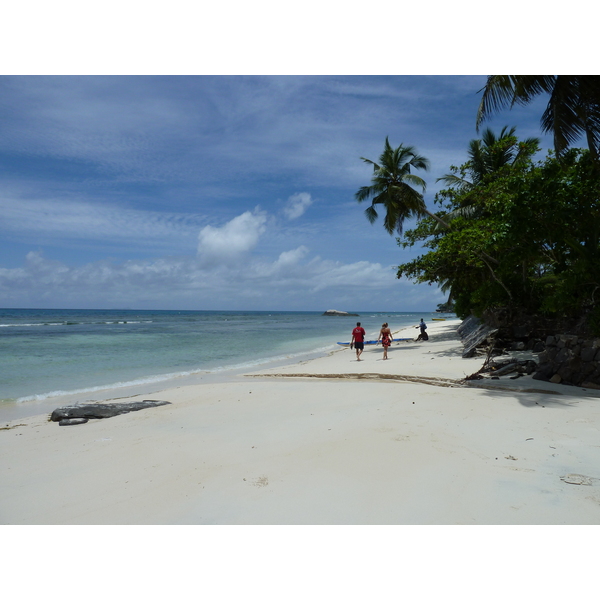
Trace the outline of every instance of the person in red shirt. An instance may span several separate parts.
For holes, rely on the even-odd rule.
[[[360,361],[360,356],[364,349],[364,338],[366,334],[365,330],[361,327],[361,323],[357,321],[357,326],[353,329],[352,334],[352,339],[350,345],[351,350],[354,346],[356,350],[357,360]]]

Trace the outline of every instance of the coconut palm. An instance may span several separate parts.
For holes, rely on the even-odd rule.
[[[512,127],[509,131],[506,125],[497,137],[489,127],[484,130],[481,139],[471,140],[469,144],[468,160],[465,166],[470,180],[458,176],[454,174],[448,174],[438,178],[435,182],[442,181],[449,185],[455,186],[458,190],[466,192],[482,182],[485,178],[498,172],[505,166],[515,166],[526,163],[539,148],[540,139],[531,137],[520,143],[515,136],[516,127]]]
[[[600,161],[600,76],[543,75],[494,75],[488,77],[479,108],[476,123],[478,131],[481,123],[493,113],[509,105],[526,105],[536,96],[542,93],[548,93],[551,97],[541,120],[542,131],[553,133],[555,150],[559,156],[582,135],[585,135],[592,159]]]
[[[396,232],[401,234],[405,218],[428,215],[448,227],[445,223],[427,210],[422,194],[415,187],[421,188],[425,192],[426,184],[422,178],[411,173],[411,169],[421,169],[426,171],[430,168],[428,159],[418,154],[414,147],[401,145],[396,148],[392,148],[386,136],[384,148],[378,163],[366,158],[360,157],[364,162],[373,165],[373,175],[370,186],[362,186],[354,196],[359,203],[371,198],[373,204],[365,210],[365,215],[372,224],[379,217],[375,205],[382,204],[386,211],[383,226],[390,235]]]

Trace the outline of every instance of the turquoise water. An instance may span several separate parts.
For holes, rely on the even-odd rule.
[[[79,394],[104,392],[104,397],[114,397],[119,389],[133,385],[162,389],[174,384],[184,385],[190,377],[203,373],[227,373],[284,360],[299,359],[317,353],[325,353],[339,347],[336,341],[348,341],[356,321],[360,319],[369,337],[377,337],[382,321],[388,321],[393,330],[418,323],[419,319],[436,316],[432,313],[361,313],[361,317],[324,317],[321,312],[166,311],[96,310],[0,309],[0,406],[22,406],[60,397]]]

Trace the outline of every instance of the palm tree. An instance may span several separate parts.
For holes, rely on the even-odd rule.
[[[559,156],[582,135],[585,135],[589,150],[594,161],[600,161],[600,76],[532,75],[517,76],[513,75],[494,75],[488,77],[486,85],[482,90],[483,94],[476,119],[477,131],[484,119],[508,105],[512,108],[515,104],[526,105],[536,96],[542,93],[548,93],[551,97],[541,120],[542,132],[553,132],[555,151]]]
[[[365,162],[372,165],[374,170],[370,186],[362,186],[354,196],[359,203],[371,198],[373,203],[364,211],[369,222],[374,223],[379,216],[375,207],[378,203],[383,205],[386,211],[383,226],[390,235],[395,231],[401,235],[404,220],[411,217],[429,215],[442,224],[448,227],[441,219],[427,210],[423,197],[413,186],[419,187],[425,192],[426,184],[424,180],[418,176],[411,173],[411,168],[416,169],[429,170],[429,160],[418,154],[414,147],[401,145],[396,148],[392,148],[386,136],[384,150],[379,159],[379,164],[363,157],[360,158]]]
[[[453,174],[448,174],[438,178],[435,182],[442,181],[449,185],[453,185],[461,191],[467,191],[480,184],[485,178],[498,172],[507,165],[516,166],[526,163],[529,159],[539,148],[540,139],[531,137],[520,143],[515,136],[516,127],[512,127],[509,131],[506,125],[497,137],[489,127],[484,130],[481,139],[474,139],[470,141],[466,169],[471,179],[470,181]]]

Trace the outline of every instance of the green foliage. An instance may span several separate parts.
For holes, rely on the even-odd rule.
[[[558,160],[551,155],[537,165],[530,158],[502,165],[492,174],[469,186],[448,179],[449,187],[436,195],[436,202],[444,209],[436,215],[451,222],[450,229],[440,229],[432,218],[425,218],[398,242],[403,248],[420,242],[429,251],[415,259],[398,267],[397,277],[446,286],[454,302],[457,315],[464,317],[473,312],[479,316],[486,310],[506,306],[553,317],[575,317],[585,314],[600,314],[600,180],[595,174],[589,151],[569,150]],[[455,174],[469,173],[471,166],[467,164],[453,170]]]
[[[450,313],[454,312],[454,303],[450,298],[447,302],[438,304],[436,312],[439,312]]]
[[[424,191],[426,186],[425,181],[412,173],[411,169],[429,170],[429,160],[418,154],[414,147],[401,145],[394,149],[386,137],[384,148],[378,163],[365,158],[361,157],[364,162],[373,166],[373,173],[370,186],[363,186],[356,192],[355,197],[359,203],[371,198],[372,203],[365,211],[366,218],[373,224],[378,217],[376,205],[383,205],[385,210],[384,227],[390,235],[395,231],[402,234],[404,219],[415,216],[419,217],[428,214],[422,194],[414,188],[420,188]]]

